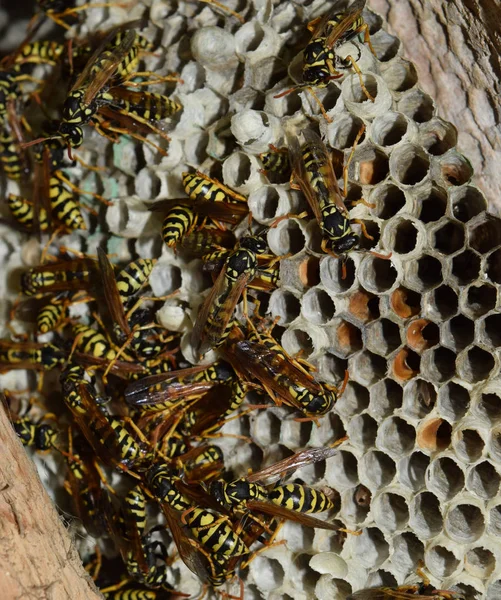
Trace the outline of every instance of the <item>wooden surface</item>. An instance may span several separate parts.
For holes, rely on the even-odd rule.
[[[438,114],[455,125],[459,133],[458,149],[471,160],[476,173],[474,183],[482,189],[496,212],[501,212],[501,0],[368,0],[368,6],[381,14],[388,22],[389,30],[400,38],[405,56],[415,63],[418,73],[420,86],[437,102]]]
[[[44,489],[33,464],[15,434],[2,406],[0,406],[0,600],[97,600],[102,597],[97,591],[81,564],[78,554],[56,511]]]

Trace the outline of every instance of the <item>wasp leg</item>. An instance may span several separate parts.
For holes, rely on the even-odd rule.
[[[375,98],[370,94],[365,85],[363,81],[363,75],[358,65],[351,55],[349,55],[345,58],[351,62],[353,68],[359,77],[360,85],[364,93],[368,99],[372,102],[374,102]]]

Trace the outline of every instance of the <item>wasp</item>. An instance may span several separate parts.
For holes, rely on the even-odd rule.
[[[25,165],[23,156],[19,149],[17,141],[14,135],[13,135],[10,127],[4,119],[3,123],[0,119],[0,162],[6,176],[10,179],[16,181],[20,180],[24,171]]]
[[[189,234],[184,236],[178,248],[187,254],[196,257],[201,257],[207,254],[216,246],[229,249],[234,248],[236,241],[235,235],[229,230],[222,230],[215,228],[205,227],[197,231],[193,231]]]
[[[0,372],[4,372],[15,369],[29,369],[43,371],[49,371],[61,365],[66,358],[65,353],[56,346],[49,343],[17,342],[4,339],[0,341]]]
[[[35,423],[28,416],[15,416],[11,421],[17,435],[20,438],[22,445],[33,448],[37,451],[44,452],[49,450],[55,447],[55,442],[58,436],[58,432],[53,427],[42,421],[52,417],[52,415],[45,415]]]
[[[89,290],[97,284],[98,268],[98,262],[89,258],[84,257],[70,260],[63,260],[35,267],[22,274],[21,281],[21,289],[24,294],[28,296],[69,291],[85,290]]]
[[[216,280],[212,289],[200,307],[191,338],[195,353],[201,358],[208,350],[219,346],[223,343],[230,331],[234,309],[247,285],[255,276],[258,266],[257,256],[266,252],[266,243],[258,237],[248,236],[240,240],[239,247],[229,254],[221,271]]]
[[[370,41],[369,29],[362,16],[362,12],[367,0],[354,0],[346,10],[340,13],[337,5],[323,17],[316,19],[308,24],[308,28],[312,36],[303,53],[304,60],[302,77],[303,82],[276,96],[278,98],[299,89],[308,89],[318,103],[324,116],[328,122],[333,121],[325,112],[322,104],[313,91],[313,87],[322,88],[327,86],[329,82],[342,76],[336,67],[347,68],[352,66],[359,78],[361,87],[367,98],[374,103],[374,99],[365,86],[362,74],[354,58],[350,56],[343,60],[336,56],[336,48],[364,32],[364,42],[367,43],[372,53],[375,54],[374,50]]]
[[[29,231],[33,230],[35,226],[35,208],[34,203],[21,196],[10,193],[7,198],[7,204],[12,214],[19,224]],[[40,231],[46,231],[49,229],[50,225],[47,212],[42,206],[38,213],[38,226]]]
[[[288,150],[287,148],[278,148],[271,144],[270,143],[268,151],[260,154],[259,157],[263,166],[262,173],[266,175],[270,173],[281,177],[288,178],[290,177],[291,168]]]
[[[449,591],[436,589],[428,583],[422,583],[414,585],[406,585],[395,588],[383,587],[358,591],[348,597],[347,600],[412,600],[419,598],[422,600],[462,600],[463,596],[457,594]]]

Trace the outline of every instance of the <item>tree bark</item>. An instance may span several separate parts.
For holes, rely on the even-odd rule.
[[[402,43],[404,56],[415,63],[419,77],[419,85],[435,100],[439,115],[453,123],[459,129],[458,149],[470,159],[475,170],[474,182],[485,194],[494,212],[501,213],[501,118],[501,0],[369,0],[367,4],[387,20],[390,32],[398,36]]]
[[[18,439],[2,406],[0,406],[0,595],[3,600],[97,600],[102,597],[83,568],[78,554],[39,478],[34,465]]]

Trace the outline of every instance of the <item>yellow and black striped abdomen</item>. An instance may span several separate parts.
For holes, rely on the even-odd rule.
[[[80,209],[72,194],[67,190],[62,182],[57,176],[57,171],[50,177],[49,184],[49,194],[51,206],[54,217],[71,230],[87,229]]]
[[[138,116],[148,121],[158,121],[166,118],[174,114],[182,109],[182,105],[166,96],[150,92],[142,92],[138,95],[132,93],[128,98],[126,94],[122,97],[114,97],[113,104],[129,114]]]
[[[182,179],[185,190],[189,197],[194,201],[201,200],[216,202],[230,201],[231,199],[219,186],[206,178],[199,175],[186,172],[182,173]]]
[[[333,504],[326,495],[322,492],[301,484],[288,484],[276,487],[268,493],[268,499],[275,504],[296,512],[309,513],[315,513],[324,511],[333,507]]]
[[[40,310],[37,316],[37,332],[42,333],[46,333],[54,330],[65,316],[66,309],[64,303],[56,304],[49,303]]]
[[[191,506],[191,502],[183,495],[179,491],[176,486],[177,478],[172,475],[172,470],[168,465],[159,463],[150,467],[146,473],[146,482],[148,489],[159,502],[164,502],[176,510],[181,511],[188,510]]]
[[[116,437],[116,441],[120,449],[121,461],[128,462],[132,462],[143,457],[144,453],[143,450],[119,420],[111,418],[109,420],[109,424]],[[106,440],[104,439],[99,440],[106,446]]]
[[[25,198],[14,194],[8,194],[7,203],[15,219],[24,227],[28,230],[32,230],[34,225],[34,207],[32,203]],[[41,207],[39,210],[39,225],[40,231],[46,231],[49,226],[46,210]]]
[[[123,304],[132,296],[138,293],[147,282],[154,266],[156,261],[151,259],[139,259],[132,262],[119,273],[116,278],[116,282]]]
[[[77,346],[83,352],[99,358],[105,357],[103,358],[113,359],[116,354],[114,350],[111,347],[107,339],[103,334],[84,324],[78,324],[73,327],[73,332],[76,337],[78,337]]]
[[[106,592],[107,591],[102,592],[103,596],[108,600],[156,600],[160,597],[158,591],[142,588],[135,587],[127,589],[118,589],[114,591]]]
[[[191,231],[197,222],[197,215],[191,207],[181,204],[177,204],[171,207],[164,220],[162,226],[162,236],[165,244],[169,247],[173,247],[180,242],[181,239]]]
[[[0,161],[5,175],[10,179],[15,180],[19,180],[22,175],[24,164],[20,150],[15,139],[11,133],[0,120]]]
[[[147,518],[146,511],[146,500],[144,494],[139,486],[136,486],[130,490],[125,497],[125,502],[129,512],[135,523],[139,531],[142,535],[146,528],[146,522]]]
[[[9,101],[14,101],[17,96],[17,87],[16,74],[17,76],[16,70],[0,69],[0,120],[4,118],[7,112],[7,105]]]
[[[233,530],[229,521],[207,510],[198,508],[195,508],[184,515],[185,522],[190,529],[195,538],[198,539],[203,546],[216,554],[228,557],[235,557],[247,554],[249,550],[243,541]]]
[[[16,57],[16,63],[45,64],[55,64],[61,56],[64,51],[64,45],[52,40],[45,40],[41,41],[36,41],[29,44],[24,44]]]

